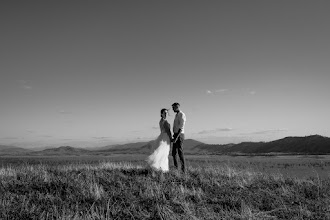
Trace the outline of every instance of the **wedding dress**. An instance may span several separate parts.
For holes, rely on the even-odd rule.
[[[169,160],[168,158],[170,150],[170,145],[171,143],[169,135],[170,133],[170,124],[165,120],[161,120],[159,123],[161,132],[157,139],[155,140],[151,143],[151,147],[152,153],[147,159],[148,164],[154,169],[159,170],[165,172],[169,171]]]

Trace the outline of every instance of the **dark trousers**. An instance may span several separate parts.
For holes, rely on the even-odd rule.
[[[174,144],[173,142],[172,150],[172,154],[175,168],[178,169],[177,155],[178,153],[181,164],[181,168],[184,173],[185,171],[185,162],[183,150],[183,143],[185,138],[184,134],[180,134],[176,142]],[[177,134],[173,135],[176,137]]]

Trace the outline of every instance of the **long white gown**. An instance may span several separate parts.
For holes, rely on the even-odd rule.
[[[151,167],[156,170],[159,170],[164,172],[168,172],[169,170],[169,160],[168,158],[170,150],[170,146],[171,142],[169,137],[168,132],[170,133],[170,124],[165,120],[161,120],[159,123],[161,132],[157,139],[152,142],[151,153],[152,151],[152,153],[146,160]]]

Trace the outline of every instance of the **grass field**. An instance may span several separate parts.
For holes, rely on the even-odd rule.
[[[319,174],[308,175],[303,178],[288,176],[278,173],[269,171],[275,165],[274,172],[282,165],[287,169],[294,169],[298,167],[300,171],[311,167],[314,171],[321,163],[324,169],[328,169],[329,164],[326,157],[322,158],[275,158],[254,157],[250,158],[209,156],[187,156],[188,169],[186,175],[176,171],[171,167],[170,173],[153,172],[146,167],[143,161],[145,155],[114,155],[107,157],[42,157],[38,158],[24,157],[17,158],[13,157],[0,158],[0,181],[0,219],[330,219],[330,178],[325,175],[321,177]],[[269,170],[262,173],[262,168]],[[298,166],[304,162],[308,165]]]
[[[326,178],[330,177],[330,155],[297,155],[275,156],[237,156],[215,155],[186,155],[186,163],[193,168],[200,167],[229,166],[235,168],[256,172],[260,172],[272,174],[280,174],[286,177],[309,178],[309,177]],[[24,157],[22,156],[17,157],[13,156],[0,157],[0,168],[10,166],[12,167],[24,165],[50,165],[81,164],[98,164],[102,162],[128,162],[133,165],[146,166],[145,161],[146,155],[142,154],[112,154],[114,155],[102,156],[97,156],[93,155],[89,156],[29,156]],[[173,158],[169,157],[171,166]]]

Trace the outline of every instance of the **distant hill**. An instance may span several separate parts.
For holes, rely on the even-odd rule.
[[[204,143],[191,139],[186,139],[183,146],[184,152],[190,152],[195,146],[199,145],[204,144]],[[153,141],[150,142],[146,145],[141,148],[141,151],[144,153],[150,153],[152,147]]]
[[[14,155],[18,154],[31,152],[32,151],[27,149],[14,146],[2,145],[0,145],[0,155]]]
[[[147,144],[149,143],[147,142],[137,142],[135,143],[120,144],[114,145],[110,145],[102,147],[100,147],[94,150],[94,151],[103,152],[116,151],[121,150],[138,149]]]
[[[244,142],[237,144],[225,144],[221,145],[217,144],[207,144],[191,139],[186,139],[183,146],[185,154],[253,154],[276,153],[308,154],[330,154],[330,138],[317,135],[311,135],[313,136],[297,137],[289,137],[269,142]],[[122,154],[147,154],[151,153],[153,141],[148,142],[140,142],[117,145],[111,145],[89,150],[80,148],[76,148],[69,146],[65,146],[37,151],[35,151],[13,146],[0,145],[0,156],[5,155],[29,155],[33,156],[37,155],[39,156],[64,155],[93,155]]]
[[[196,146],[204,144],[204,143],[197,141],[193,139],[186,139],[184,142],[183,149],[184,147],[184,151],[190,151],[196,147]],[[151,146],[151,143],[152,145],[153,141],[150,142],[146,145],[142,147],[145,148],[149,148],[150,150]]]
[[[245,142],[237,144],[225,145],[216,145],[202,144],[195,147],[194,150],[195,153],[213,153],[217,154],[236,153],[252,153],[256,154],[261,153],[291,153],[314,154],[325,154],[330,153],[330,138],[317,135],[311,135],[313,136],[299,137],[288,137],[281,139],[269,142]]]
[[[313,136],[301,137],[288,137],[278,140],[266,143],[264,148],[262,149],[257,149],[261,152],[266,152],[264,153],[273,152],[281,152],[288,153],[286,152],[307,153],[330,153],[330,138],[317,135],[311,135]]]
[[[104,154],[113,153],[145,153],[150,152],[147,150],[146,152],[146,150],[152,141],[148,142],[141,142],[122,144],[112,145],[101,147],[95,150],[92,151],[99,154],[102,153],[106,153]]]
[[[69,155],[78,155],[91,154],[93,153],[89,150],[84,149],[80,148],[76,148],[69,146],[63,146],[56,148],[52,148],[39,151],[33,152],[32,152],[28,155],[41,155],[45,156],[56,155],[64,155],[62,156]]]
[[[193,139],[186,139],[184,142],[183,148],[185,148],[183,149],[189,151],[191,150],[198,145],[203,144],[205,144],[199,141],[197,141]]]
[[[226,150],[231,148],[232,147],[236,145],[232,144],[226,144],[222,145],[214,144],[209,144],[201,143],[192,148],[189,153],[192,154],[216,154],[220,152],[226,152]]]
[[[117,153],[139,153],[146,154],[150,153],[152,146],[152,145],[154,141],[148,141],[150,142],[145,142],[131,143],[119,145],[106,146],[100,149],[96,150],[96,152]],[[202,144],[204,143],[191,139],[187,139],[184,143],[184,147],[185,151],[189,151],[198,145]]]

